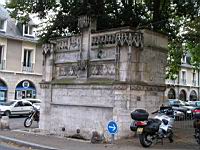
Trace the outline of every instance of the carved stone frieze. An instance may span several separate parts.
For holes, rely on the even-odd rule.
[[[56,69],[56,75],[59,77],[70,77],[71,75],[71,77],[79,75],[78,74],[78,65],[76,64],[68,64],[70,65],[61,66],[57,66]]]
[[[43,89],[49,89],[50,88],[50,84],[48,83],[40,83],[40,88]]]
[[[164,91],[165,89],[165,87],[163,86],[154,86],[140,85],[131,85],[131,90],[142,91]]]
[[[114,89],[117,90],[127,90],[128,86],[128,85],[123,84],[125,85],[122,84],[120,85],[114,85]]]
[[[115,59],[115,49],[114,48],[106,49],[102,49],[104,48],[100,49],[93,49],[90,53],[90,58],[93,59]]]
[[[92,41],[91,45],[93,46],[104,45],[108,45],[112,44],[116,46],[116,45],[120,45],[122,46],[126,44],[130,46],[132,46],[138,48],[143,48],[143,34],[140,32],[118,32],[120,33],[108,34],[96,36],[94,36],[92,37]]]
[[[103,62],[105,63],[92,63],[90,66],[90,75],[93,76],[114,76],[115,74],[115,66],[114,62],[112,63],[107,63]]]
[[[75,61],[74,62],[78,60],[79,60],[80,55],[77,51],[76,53],[56,53],[55,56],[55,63],[63,63],[71,61]]]
[[[74,36],[72,37],[65,38],[61,40],[59,40],[57,41],[56,46],[56,50],[59,51],[69,51],[80,50],[81,41],[81,37],[79,36]]]

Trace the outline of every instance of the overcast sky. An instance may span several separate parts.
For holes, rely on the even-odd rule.
[[[7,0],[0,0],[0,4],[5,4],[5,1]]]

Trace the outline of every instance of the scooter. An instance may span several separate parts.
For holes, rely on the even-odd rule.
[[[172,130],[174,122],[174,112],[172,108],[170,107],[163,107],[158,111],[151,113],[154,114],[158,114],[153,118],[147,118],[149,117],[149,113],[145,110],[141,109],[137,109],[131,113],[131,117],[133,120],[133,121],[130,126],[130,129],[134,132],[136,132],[139,136],[140,144],[144,147],[150,147],[153,143],[157,143],[160,139],[163,144],[163,138],[168,138],[171,144],[173,141],[173,130]]]
[[[195,130],[195,132],[194,136],[196,140],[196,141],[200,146],[200,110],[198,109],[192,111],[194,122],[193,121],[193,126]]]
[[[24,127],[26,127],[26,128],[31,126],[33,122],[34,121],[35,121],[39,122],[40,110],[33,106],[33,109],[30,114],[24,121]]]

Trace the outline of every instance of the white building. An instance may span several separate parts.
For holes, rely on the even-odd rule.
[[[31,98],[40,98],[40,88],[39,83],[42,79],[42,51],[41,47],[38,43],[34,33],[35,24],[32,21],[25,25],[11,18],[7,10],[0,5],[0,104],[8,100],[14,99]]]
[[[200,86],[199,79],[199,70],[195,70],[190,64],[190,58],[189,54],[185,54],[184,56],[183,54],[182,61],[181,69],[179,72],[178,76],[176,80],[166,80],[166,84],[167,88],[165,92],[166,99],[173,99],[175,98],[183,100],[195,100],[199,99],[199,84]]]

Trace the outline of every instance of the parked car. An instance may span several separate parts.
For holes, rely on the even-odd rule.
[[[40,110],[41,100],[39,99],[27,98],[22,100],[26,100],[32,103],[32,105],[38,109],[39,110]]]
[[[26,115],[30,114],[30,113],[33,109],[32,103],[28,101],[24,100],[12,100],[10,101],[5,103],[1,105],[0,106],[0,113],[1,115],[5,115],[9,117],[9,116],[14,115]]]
[[[200,101],[188,101],[187,104],[196,108],[199,108],[200,110]]]
[[[181,103],[181,101],[177,99],[169,99],[165,101],[166,105],[167,105],[171,106],[173,110],[179,111],[184,113],[186,119],[187,118],[191,118],[192,114],[192,112],[191,108],[188,108],[185,104]]]

